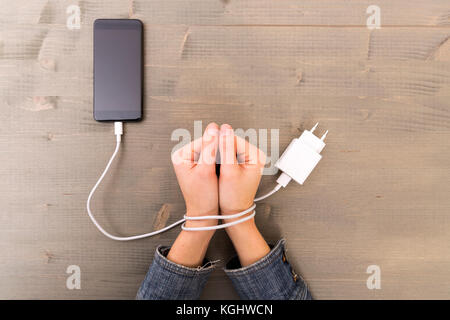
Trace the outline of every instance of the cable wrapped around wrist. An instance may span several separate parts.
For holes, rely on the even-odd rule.
[[[253,212],[248,216],[244,217],[241,219],[235,221],[214,226],[198,227],[186,227],[184,222],[181,227],[184,230],[191,231],[195,231],[214,230],[226,228],[243,222],[249,220],[254,217],[256,213],[255,209],[257,204],[253,203],[251,207],[241,212],[235,214],[227,215],[221,215],[199,216],[192,217],[190,216],[184,215],[184,221],[196,221],[216,219],[226,220],[231,219],[238,218],[250,212]]]

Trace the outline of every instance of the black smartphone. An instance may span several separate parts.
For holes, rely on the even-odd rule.
[[[97,19],[94,23],[94,35],[93,39],[94,57],[94,119],[98,121],[134,121],[142,119],[142,49],[143,27],[141,21],[136,19]]]

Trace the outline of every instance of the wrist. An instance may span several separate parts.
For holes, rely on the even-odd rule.
[[[224,218],[224,222],[227,223],[237,221],[249,216],[253,214],[254,210],[251,211],[244,215],[237,218],[229,219],[225,219],[226,216],[235,214],[240,213],[247,210],[253,206],[253,200],[248,202],[248,204],[241,205],[237,206],[234,208],[226,207],[228,208],[221,207],[221,214]],[[226,230],[235,230],[246,229],[251,227],[255,225],[254,218],[250,219],[242,222],[227,228]]]
[[[214,230],[202,231],[190,231],[182,230],[179,234],[168,254],[167,259],[178,264],[183,265],[189,267],[197,267],[202,265],[209,243],[214,233]]]
[[[226,228],[227,233],[230,238],[237,253],[242,266],[244,267],[249,265],[257,261],[266,255],[270,252],[270,247],[269,247],[259,231],[253,219],[249,220],[233,226]]]
[[[216,219],[205,219],[203,220],[186,220],[185,225],[187,227],[201,227],[214,226],[218,224],[218,220]],[[205,216],[218,215],[218,208],[208,211],[202,210],[200,214],[199,212],[201,211],[197,210],[189,210],[186,212],[186,216],[191,217],[200,217]],[[194,232],[199,232],[197,231],[191,231]]]
[[[205,247],[207,247],[215,232],[215,230],[205,230],[197,231],[181,230],[180,233],[181,237],[186,240],[186,243],[190,243],[194,246]]]
[[[218,224],[218,220],[216,219],[210,219],[206,220],[186,220],[184,225],[188,228],[197,228],[206,227],[215,226]],[[197,232],[212,231],[216,231],[214,230],[185,230],[184,231]]]
[[[254,218],[250,219],[242,222],[235,225],[230,226],[225,229],[229,237],[233,240],[233,238],[244,238],[252,233],[257,229]],[[235,221],[241,219],[242,219],[252,214],[252,212],[249,212],[249,213],[245,215],[238,218],[224,220],[226,223]]]

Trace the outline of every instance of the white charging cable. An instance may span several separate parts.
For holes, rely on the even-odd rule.
[[[230,215],[217,215],[193,217],[184,215],[183,219],[161,229],[152,232],[139,235],[124,237],[120,237],[112,235],[102,228],[93,215],[90,209],[90,202],[94,193],[104,178],[117,154],[119,150],[121,142],[121,137],[123,133],[123,122],[114,122],[114,132],[116,136],[116,147],[102,174],[90,192],[86,203],[88,215],[93,223],[98,229],[102,233],[108,238],[119,241],[127,241],[140,239],[153,236],[164,232],[178,225],[182,224],[182,230],[195,231],[214,230],[226,228],[246,221],[254,217],[256,213],[256,204],[254,204],[248,209],[238,213]],[[277,180],[277,184],[274,189],[265,195],[254,199],[254,202],[260,201],[272,195],[282,187],[284,187],[293,179],[302,185],[306,179],[320,160],[322,156],[320,154],[325,145],[324,140],[328,132],[323,135],[321,139],[312,134],[318,125],[318,122],[310,131],[306,130],[303,133],[298,139],[294,139],[279,159],[275,165],[282,173]],[[233,222],[218,224],[220,225],[201,227],[186,227],[184,223],[188,220],[193,221],[215,219],[227,220],[241,217],[251,212],[251,214]]]

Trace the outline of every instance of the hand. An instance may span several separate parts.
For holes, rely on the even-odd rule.
[[[219,202],[222,215],[232,214],[243,211],[251,207],[260,181],[265,162],[265,156],[263,152],[249,143],[244,139],[234,135],[233,128],[229,125],[225,124],[221,126],[219,142],[219,147],[221,163],[220,169],[219,188]],[[257,261],[269,253],[270,249],[266,242],[258,230],[253,218],[246,221],[230,227],[226,228],[226,231],[232,241],[237,252],[242,266],[247,266]],[[235,219],[226,219],[225,222],[230,222],[244,217],[240,217]]]
[[[195,140],[189,144],[173,153],[172,160],[177,179],[184,197],[186,206],[186,215],[191,216],[214,215],[218,215],[218,180],[215,172],[216,156],[218,148],[219,136],[219,129],[218,125],[214,123],[210,123],[206,128],[203,137]],[[217,220],[187,221],[186,226],[195,224],[196,226],[205,225],[217,224]]]
[[[265,162],[265,154],[255,146],[249,143],[244,139],[238,136],[235,136],[232,128],[228,123],[221,126],[219,142],[220,158],[221,162],[219,184],[219,201],[221,210],[223,215],[240,212],[247,209],[253,205],[253,201],[260,181]]]
[[[218,149],[219,133],[218,125],[214,123],[209,123],[202,138],[196,140],[175,152],[172,156],[172,160],[177,179],[184,197],[186,206],[186,215],[191,216],[218,215],[218,207],[218,180],[215,171],[216,154]],[[203,261],[210,241],[214,233],[214,230],[206,231],[190,231],[182,230],[172,246],[167,256],[168,259],[176,263],[189,267],[200,267]],[[186,227],[192,227],[209,226],[217,224],[217,220],[200,220],[198,221],[186,221]]]

